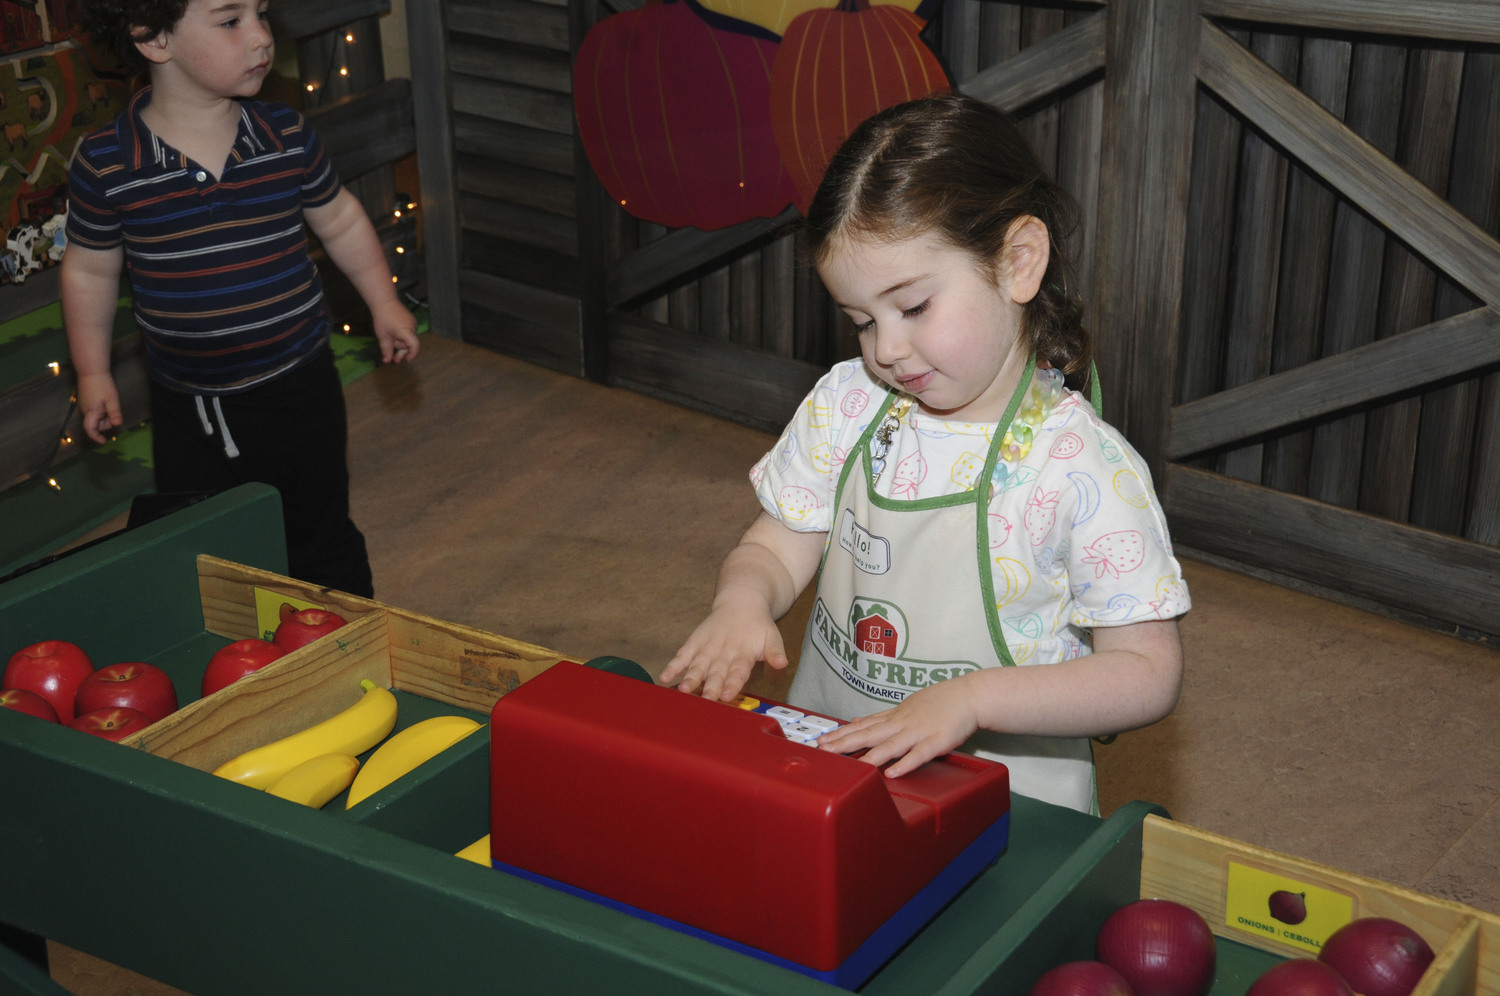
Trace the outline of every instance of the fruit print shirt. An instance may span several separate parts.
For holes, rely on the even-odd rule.
[[[990,557],[997,613],[1010,657],[1019,665],[1054,663],[1088,653],[1091,628],[1175,617],[1187,612],[1190,602],[1144,462],[1113,427],[1099,419],[1086,399],[1070,390],[1037,429],[1032,449],[1017,463],[1006,465],[1008,474],[989,504]],[[830,531],[840,470],[889,392],[857,358],[837,365],[819,381],[775,446],[750,472],[764,510],[795,531]],[[939,498],[976,487],[997,426],[993,423],[946,422],[912,409],[894,436],[876,493],[898,500]],[[993,647],[985,646],[975,660],[987,667],[1000,664]],[[971,556],[972,546],[954,556]]]

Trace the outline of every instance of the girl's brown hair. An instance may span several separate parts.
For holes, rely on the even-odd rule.
[[[1024,308],[1023,327],[1040,361],[1062,370],[1070,387],[1084,388],[1091,365],[1091,343],[1073,287],[1075,277],[1065,246],[1079,214],[1075,200],[1049,176],[1009,116],[981,100],[950,92],[910,101],[882,111],[859,125],[831,159],[800,232],[803,250],[815,265],[823,262],[842,239],[856,239],[894,242],[931,234],[971,256],[982,271],[993,277],[1006,249],[1005,235],[1013,220],[1029,214],[1044,223],[1050,238],[1049,262],[1038,293]]]

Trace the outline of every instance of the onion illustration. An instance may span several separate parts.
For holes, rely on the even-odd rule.
[[[1268,903],[1270,915],[1277,920],[1290,925],[1296,925],[1304,921],[1307,915],[1305,900],[1305,893],[1295,893],[1285,890],[1278,890],[1270,895]]]

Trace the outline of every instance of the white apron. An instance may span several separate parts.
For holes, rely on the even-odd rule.
[[[832,716],[851,719],[892,707],[914,690],[983,667],[1013,665],[1000,625],[988,555],[988,482],[999,458],[1004,429],[996,429],[978,487],[966,492],[915,500],[895,500],[875,493],[870,443],[897,396],[891,393],[842,469],[836,494],[832,529],[820,570],[816,601],[807,627],[798,668],[789,693],[790,703]],[[961,749],[1008,764],[1013,792],[1082,811],[1097,813],[1092,752],[1087,738],[1032,737],[978,731]],[[1034,360],[1026,369],[998,427],[1009,426],[1032,378]]]

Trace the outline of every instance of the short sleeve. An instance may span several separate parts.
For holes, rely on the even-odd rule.
[[[763,509],[792,530],[802,532],[825,532],[831,529],[832,509],[843,464],[878,406],[879,397],[863,372],[863,364],[857,360],[841,363],[825,374],[808,394],[774,446],[754,467],[749,476]]]
[[[68,216],[65,228],[68,244],[95,250],[110,250],[122,243],[122,223],[119,215],[106,198],[100,168],[89,154],[90,140],[84,140],[68,171]]]
[[[332,201],[342,189],[342,185],[316,129],[298,112],[287,107],[293,123],[283,129],[283,138],[290,145],[300,143],[303,151],[302,190],[304,207],[319,207]]]

